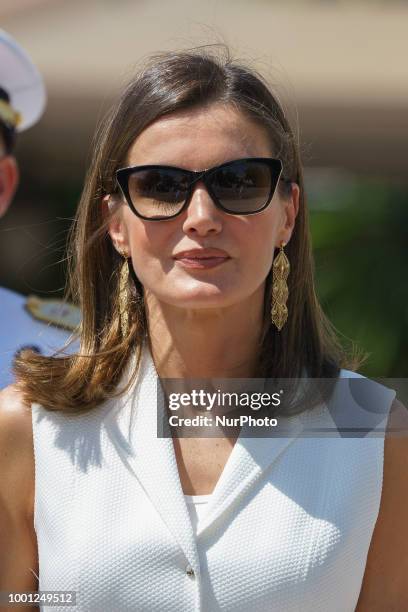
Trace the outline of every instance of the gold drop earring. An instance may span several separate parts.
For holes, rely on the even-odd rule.
[[[284,251],[284,247],[287,243],[281,242],[280,251],[273,261],[272,288],[272,294],[271,317],[272,322],[277,328],[280,331],[286,322],[288,317],[288,311],[286,303],[289,295],[287,280],[290,270],[290,263]]]
[[[123,249],[117,246],[117,250],[124,259],[120,269],[119,288],[119,299],[120,321],[122,336],[126,338],[129,328],[129,319],[128,310],[129,306],[127,297],[128,297],[129,274],[128,253]]]

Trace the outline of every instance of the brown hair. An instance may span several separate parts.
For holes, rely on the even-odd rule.
[[[285,251],[292,265],[289,280],[288,321],[279,333],[270,322],[271,274],[266,278],[264,327],[259,362],[259,375],[276,378],[296,378],[305,367],[311,378],[336,378],[340,367],[356,366],[347,357],[333,328],[322,311],[315,293],[310,239],[302,169],[299,148],[282,107],[261,76],[254,70],[232,60],[225,45],[217,45],[224,53],[217,53],[206,47],[177,52],[164,52],[150,56],[101,125],[96,137],[93,157],[79,205],[71,237],[70,294],[82,308],[79,353],[68,357],[45,357],[25,351],[15,362],[15,371],[27,402],[40,402],[46,409],[80,413],[95,407],[105,399],[118,394],[118,383],[133,351],[140,348],[147,329],[143,303],[137,297],[142,289],[135,278],[136,283],[128,289],[129,331],[122,337],[119,301],[119,272],[123,261],[111,244],[101,210],[101,197],[116,191],[115,171],[125,163],[128,150],[137,136],[150,124],[162,116],[184,110],[195,109],[214,104],[229,105],[268,131],[274,153],[282,160],[284,177],[300,186],[300,203],[294,231]],[[282,182],[280,189],[287,190],[287,183]]]

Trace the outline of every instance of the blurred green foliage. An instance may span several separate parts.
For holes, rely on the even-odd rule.
[[[316,276],[318,293],[323,306],[330,319],[339,331],[369,353],[369,357],[361,371],[368,376],[387,377],[406,377],[408,372],[408,196],[406,188],[378,179],[355,180],[340,182],[331,189],[316,190],[309,196],[312,238],[316,265]]]

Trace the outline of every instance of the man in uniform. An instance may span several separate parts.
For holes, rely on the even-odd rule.
[[[13,154],[13,150],[16,134],[30,127],[38,121],[44,110],[46,99],[44,84],[40,74],[26,53],[10,35],[0,29],[0,217],[4,215],[11,202],[17,187],[19,178],[17,162]],[[45,354],[52,354],[66,343],[71,331],[79,325],[79,312],[77,308],[58,300],[44,300],[33,296],[25,297],[0,286],[0,389],[13,382],[12,363],[15,355],[26,347]]]

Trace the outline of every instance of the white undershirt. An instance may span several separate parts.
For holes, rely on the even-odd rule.
[[[186,501],[190,516],[193,528],[194,535],[197,533],[197,529],[200,521],[203,517],[205,513],[207,505],[212,494],[208,494],[206,495],[184,495]]]

